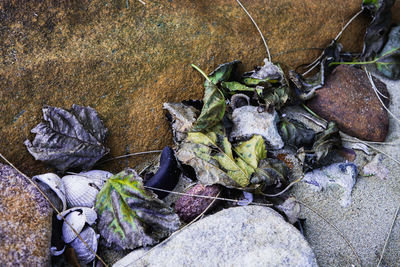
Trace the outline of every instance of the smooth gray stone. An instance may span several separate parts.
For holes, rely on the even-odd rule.
[[[270,208],[257,206],[244,206],[226,209],[198,221],[174,236],[164,244],[154,249],[147,254],[145,249],[135,250],[116,263],[114,267],[131,266],[257,266],[317,266],[314,254],[307,242],[297,229],[285,221],[282,216]],[[142,256],[141,260],[136,260]]]

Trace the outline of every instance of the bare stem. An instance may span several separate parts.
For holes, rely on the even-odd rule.
[[[244,11],[250,19],[258,31],[261,37],[267,52],[269,62],[271,62],[271,57],[269,49],[265,39],[260,29],[255,21],[252,17],[247,10],[239,0],[236,0],[236,1]]]

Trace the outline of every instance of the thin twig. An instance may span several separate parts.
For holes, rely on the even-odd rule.
[[[166,190],[148,186],[144,186],[145,188],[157,191],[165,192],[177,195],[187,196],[194,197],[209,199],[226,201],[231,202],[238,203],[240,200],[231,199],[227,198],[214,197],[210,196],[199,195],[184,193]],[[265,206],[269,207],[274,205],[270,204],[262,203],[257,203],[252,202],[250,205]]]
[[[369,144],[383,145],[396,146],[400,145],[400,143],[390,142],[380,142],[366,141],[362,141]],[[342,137],[341,139],[348,142],[359,143],[361,140],[358,139],[353,137],[355,139],[346,138]]]
[[[399,123],[400,123],[400,119],[395,116],[385,105],[382,100],[379,96],[377,92],[378,92],[378,90],[372,78],[372,76],[370,72],[365,68],[364,67],[364,71],[365,71],[370,82],[377,97],[381,104],[388,113]]]
[[[137,259],[132,263],[129,264],[132,264],[142,259],[152,251],[158,247],[162,245],[168,241],[173,237],[178,234],[191,225],[203,216],[209,209],[214,203],[217,200],[215,199],[209,204],[203,212],[202,212],[195,218],[189,223],[177,231],[171,234],[168,238],[164,240],[160,243],[152,248]],[[217,194],[217,197],[220,195],[221,191]],[[124,265],[127,266],[129,265]]]
[[[337,41],[341,36],[345,30],[351,23],[351,22],[363,12],[362,8],[361,10],[354,15],[344,26],[338,34],[334,39],[333,41]],[[306,67],[313,66],[301,75],[304,76],[308,74],[310,72],[317,66],[320,64],[319,60],[323,57],[324,53],[323,51],[317,59],[316,59]]]
[[[159,153],[163,151],[161,150],[153,150],[151,151],[147,151],[132,153],[115,157],[102,161],[96,164],[96,165],[100,165],[111,161],[123,158],[125,158],[138,155],[148,154],[155,153]]]
[[[72,230],[74,233],[84,244],[89,249],[91,253],[93,253],[96,257],[104,266],[108,266],[97,253],[93,251],[91,247],[85,242],[77,231],[73,227],[65,218],[57,208],[51,201],[45,193],[41,190],[39,186],[35,183],[25,174],[17,168],[7,159],[0,153],[0,157],[9,165],[32,184],[48,202],[50,205],[62,219]]]
[[[377,267],[379,267],[383,258],[385,250],[389,240],[389,238],[393,229],[394,225],[396,221],[397,216],[400,209],[400,205],[399,205],[394,214],[392,223],[390,228],[387,234],[387,235],[384,246],[382,250],[381,255],[379,261],[377,265]]]
[[[258,31],[261,37],[267,52],[269,62],[273,62],[271,60],[271,57],[269,49],[265,39],[260,29],[255,21],[252,17],[247,10],[239,0],[236,0],[236,1],[244,11],[250,19]]]
[[[358,262],[359,262],[360,266],[362,266],[362,262],[349,240],[345,237],[339,229],[327,219],[312,208],[307,204],[297,199],[296,200],[297,202],[305,207],[311,211],[326,222],[329,225],[338,233],[351,249],[353,253],[356,257]]]
[[[354,15],[345,25],[339,33],[335,38],[334,41],[337,41],[341,36],[345,29],[349,26],[352,21],[360,15],[363,11],[363,9],[362,9]]]

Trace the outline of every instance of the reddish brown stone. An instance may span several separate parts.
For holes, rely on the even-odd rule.
[[[25,178],[9,166],[0,164],[0,252],[1,266],[50,266],[50,252],[52,211],[49,205],[45,199],[33,185]]]
[[[364,140],[375,141],[384,141],[388,132],[389,120],[387,112],[383,107],[373,90],[371,85],[364,71],[347,65],[339,65],[328,78],[324,87],[316,92],[316,96],[306,103],[312,110],[325,119],[329,121],[335,121],[341,131]],[[375,85],[379,91],[388,96],[386,85],[379,80],[374,78]]]
[[[214,200],[209,198],[193,197],[185,195],[178,199],[175,205],[175,210],[179,217],[185,222],[190,222],[204,211],[210,204]],[[201,184],[198,184],[186,192],[187,194],[196,195],[215,197],[219,194],[220,190],[220,186],[216,185],[205,186]]]

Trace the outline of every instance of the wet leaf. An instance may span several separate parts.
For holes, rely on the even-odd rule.
[[[31,132],[36,134],[35,138],[32,143],[28,139],[24,142],[28,150],[35,158],[48,164],[60,171],[76,168],[86,170],[91,169],[94,164],[110,150],[104,146],[107,130],[94,109],[90,107],[85,107],[74,105],[70,111],[59,108],[47,106],[42,109],[43,115],[45,121],[38,124]]]
[[[187,144],[180,147],[177,153],[177,157],[185,164],[191,165],[195,170],[200,182],[207,184],[217,183],[230,187],[246,187],[249,183],[251,176],[257,166],[259,161],[266,156],[265,144],[263,138],[258,135],[253,136],[250,140],[239,144],[233,148],[227,137],[214,132],[204,133],[197,132],[195,133],[189,133],[185,141]],[[234,151],[239,155],[235,157],[232,151]],[[205,170],[198,167],[202,166]]]
[[[395,1],[393,0],[378,0],[380,1],[372,0],[364,0],[362,4],[362,8],[370,10],[372,15],[373,19],[371,23],[368,27],[365,34],[364,39],[364,44],[363,51],[361,57],[362,61],[364,61],[375,58],[381,50],[387,39],[387,35],[388,35],[391,24],[392,15],[391,14],[391,9]]]
[[[240,63],[240,61],[234,60],[234,61],[226,63],[220,65],[208,76],[212,83],[217,84],[224,81],[228,81],[235,70],[236,66]],[[208,83],[206,80],[205,86],[207,86],[207,82]]]
[[[316,135],[315,141],[313,145],[312,150],[317,161],[319,161],[327,156],[334,146],[340,146],[341,144],[341,138],[340,140],[339,130],[334,122],[329,122],[326,129]]]
[[[221,121],[224,117],[226,105],[224,96],[222,92],[218,88],[215,84],[206,82],[204,95],[203,100],[204,104],[200,115],[194,123],[192,131],[203,131],[211,128]]]
[[[382,74],[391,79],[400,79],[400,26],[392,28],[389,34],[389,38],[379,55],[380,59],[376,62],[377,68]]]
[[[157,243],[160,239],[165,237],[178,229],[180,224],[178,216],[168,207],[152,192],[147,190],[143,186],[142,179],[132,170],[127,170],[119,173],[108,179],[108,180],[97,196],[95,208],[99,218],[98,228],[101,235],[107,243],[107,246],[113,246],[122,249],[132,249]]]
[[[298,121],[294,120],[290,120],[283,118],[278,125],[278,129],[281,136],[285,143],[285,144],[294,146],[298,148],[304,146],[309,146],[314,142],[315,132],[311,129],[307,128],[304,124]]]

